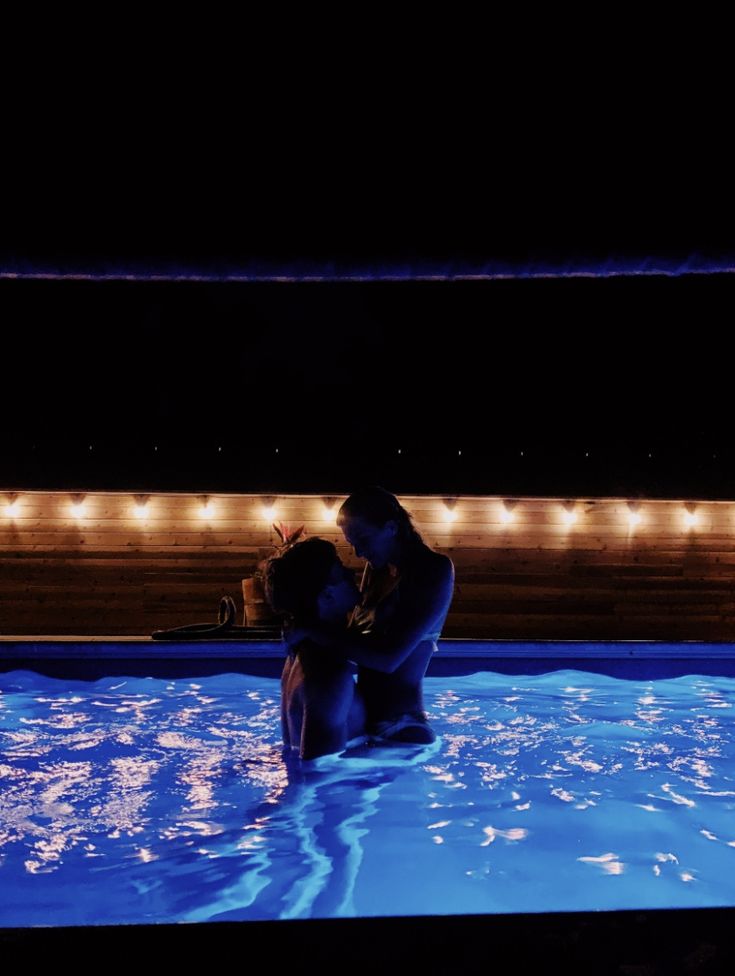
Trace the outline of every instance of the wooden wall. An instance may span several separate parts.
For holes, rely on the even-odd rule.
[[[629,526],[630,509],[625,499],[602,498],[572,502],[578,520],[570,526],[564,522],[566,499],[520,498],[509,501],[513,522],[503,523],[504,501],[493,497],[459,497],[454,506],[455,522],[447,522],[444,499],[428,496],[401,496],[428,544],[452,557],[456,568],[456,591],[444,636],[502,638],[729,640],[735,638],[735,502],[698,502],[690,506],[698,520],[695,527],[686,526],[684,501],[640,501],[640,525]],[[0,498],[0,633],[8,635],[132,635],[216,618],[219,596],[230,593],[236,600],[242,624],[242,581],[277,540],[262,509],[272,499],[251,495],[211,495],[212,516],[201,517],[202,495],[151,494],[145,520],[133,514],[137,496],[121,493],[87,494],[83,518],[72,514],[70,493],[26,492],[18,495],[11,515],[7,511],[8,496]],[[322,497],[292,495],[275,498],[276,518],[333,541],[348,564],[359,566],[337,528],[326,517]]]

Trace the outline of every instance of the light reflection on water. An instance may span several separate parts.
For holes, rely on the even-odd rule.
[[[59,681],[21,670],[0,678],[0,925],[58,925],[371,915],[574,910],[735,905],[735,771],[733,733],[734,679],[694,676],[641,683],[565,670],[531,678],[489,674],[426,680],[426,708],[441,739],[429,747],[361,747],[308,765],[281,757],[278,680],[231,674],[193,681],[109,677],[93,683]]]

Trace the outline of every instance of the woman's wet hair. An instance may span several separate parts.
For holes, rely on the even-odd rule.
[[[288,614],[299,619],[312,620],[318,617],[317,602],[319,595],[327,584],[333,567],[338,558],[335,546],[326,540],[315,537],[294,545],[281,555],[269,559],[265,569],[265,588],[266,598],[274,611]]]
[[[414,526],[411,514],[403,507],[395,496],[380,486],[369,486],[352,493],[340,507],[337,518],[337,525],[342,527],[349,518],[358,517],[379,528],[391,520],[395,520],[398,527],[398,537],[402,545],[408,545],[424,542]]]

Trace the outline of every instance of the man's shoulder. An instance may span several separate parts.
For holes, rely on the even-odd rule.
[[[294,647],[294,663],[298,664],[302,669],[311,665],[316,661],[318,661],[320,649],[318,645],[308,638],[304,638]]]

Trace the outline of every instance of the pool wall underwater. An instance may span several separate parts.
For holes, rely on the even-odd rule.
[[[426,972],[477,971],[502,960],[518,971],[547,969],[552,960],[567,971],[622,972],[626,966],[637,972],[721,972],[735,964],[732,934],[735,923],[735,908],[680,909],[387,917],[168,924],[71,926],[0,929],[0,948],[7,960],[54,959],[61,953],[125,947],[125,951],[163,951],[181,961],[192,951],[236,951],[250,958],[262,951],[281,964],[310,962],[315,965],[352,965],[356,958],[365,966],[379,965],[390,971],[419,963]],[[442,640],[428,672],[429,676],[464,675],[486,670],[509,675],[537,675],[557,670],[581,670],[623,678],[650,680],[692,674],[735,676],[735,644],[718,643],[502,641]],[[0,639],[0,671],[31,670],[56,678],[91,680],[110,674],[191,677],[231,672],[278,677],[284,655],[279,641],[161,643],[145,638],[98,638],[92,639]]]
[[[616,677],[651,679],[696,673],[735,677],[735,643],[690,641],[686,642],[634,641],[534,641],[441,639],[426,676],[460,675],[485,670],[506,674],[541,674],[562,668],[584,670]],[[280,640],[217,641],[213,640],[155,641],[148,637],[100,637],[95,638],[73,637],[0,638],[0,671],[28,668],[50,676],[89,679],[118,671],[123,665],[133,675],[194,676],[231,672],[279,677],[282,669],[284,654]]]

